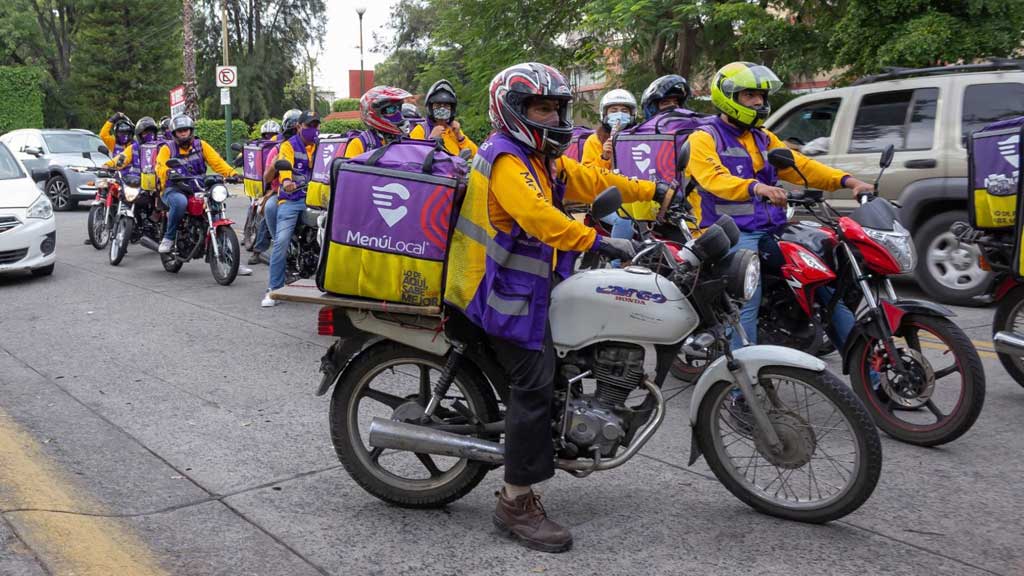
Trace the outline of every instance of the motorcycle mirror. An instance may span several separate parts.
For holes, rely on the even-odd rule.
[[[884,169],[889,167],[891,165],[894,155],[894,145],[889,144],[882,153],[879,164],[880,168]]]
[[[684,173],[690,158],[690,146],[689,141],[686,141],[680,149],[678,154],[676,166],[676,171],[681,174]]]
[[[620,190],[617,187],[613,186],[606,189],[597,196],[591,205],[591,214],[599,219],[603,218],[617,211],[622,204],[622,198]]]
[[[244,159],[240,156],[234,160],[233,165],[234,167],[239,168],[237,167],[242,167],[244,163]]]
[[[769,151],[767,157],[770,164],[778,170],[796,167],[795,159],[791,150],[783,147],[784,148],[776,148]]]
[[[173,169],[177,169],[181,168],[184,164],[182,160],[178,158],[171,158],[166,161],[166,166]]]
[[[234,151],[237,152],[241,152],[243,149],[243,145],[237,142],[232,144],[230,148]]]
[[[735,245],[738,241],[740,237],[740,231],[731,216],[727,215],[723,215],[714,223],[717,225],[724,231],[730,242],[730,247]]]
[[[105,155],[109,156],[110,152],[106,145],[100,145],[97,147],[97,151]]]
[[[292,170],[292,164],[288,161],[283,159],[281,160],[277,160],[274,165],[275,170],[279,171],[288,171]]]

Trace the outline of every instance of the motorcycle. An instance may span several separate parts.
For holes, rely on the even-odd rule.
[[[808,351],[820,346],[817,334],[830,330],[834,308],[841,302],[860,314],[841,351],[844,373],[850,374],[852,387],[882,430],[896,439],[916,445],[933,446],[951,442],[968,431],[980,415],[986,393],[982,361],[968,336],[948,318],[955,315],[950,309],[930,302],[898,298],[889,277],[913,270],[915,258],[910,234],[898,222],[896,205],[876,195],[862,195],[860,205],[848,216],[842,216],[823,198],[823,192],[807,188],[802,192],[788,194],[790,207],[803,209],[818,222],[792,222],[775,236],[782,259],[781,269],[766,271],[759,320],[759,342],[779,344]],[[770,150],[767,160],[778,169],[794,169],[802,177],[789,148]],[[815,301],[821,287],[834,291],[827,303]],[[892,160],[892,145],[881,156],[882,173]]]
[[[209,263],[214,278],[218,284],[226,286],[231,284],[237,276],[240,262],[239,241],[232,226],[234,222],[225,216],[225,203],[229,195],[224,178],[218,175],[186,176],[177,172],[184,164],[179,158],[170,158],[166,164],[169,169],[168,182],[179,182],[194,181],[199,183],[201,190],[189,195],[186,212],[178,228],[171,253],[160,254],[164,270],[176,274],[184,264],[195,258],[202,257]],[[148,248],[154,249],[152,244],[143,240]]]
[[[120,264],[126,254],[129,244],[142,243],[143,246],[156,251],[163,234],[166,218],[166,208],[159,199],[157,191],[140,190],[138,179],[125,179],[117,210],[118,218],[115,225],[110,243],[109,260],[111,265],[116,266]]]
[[[324,236],[324,228],[326,224],[326,211],[315,207],[307,206],[296,223],[288,248],[286,258],[286,283],[292,283],[301,278],[311,278],[316,274],[319,262]],[[274,166],[277,171],[292,171],[292,164],[286,160],[277,160]],[[305,188],[305,184],[298,189]]]
[[[119,200],[121,189],[117,171],[101,168],[74,167],[70,169],[81,172],[91,172],[96,174],[96,179],[82,188],[94,187],[96,191],[87,219],[87,231],[89,241],[96,250],[103,250],[109,243],[112,229],[117,217],[117,212],[114,206]]]
[[[680,263],[662,241],[648,240],[629,268],[582,271],[559,283],[552,292],[549,319],[557,360],[551,427],[557,467],[579,477],[619,467],[634,457],[663,424],[667,405],[662,390],[671,362],[688,335],[705,347],[722,346],[723,355],[708,366],[694,387],[689,414],[693,442],[690,465],[703,455],[714,474],[736,497],[760,512],[797,521],[819,523],[839,519],[860,507],[873,492],[882,466],[880,437],[863,406],[821,360],[799,351],[772,346],[753,346],[731,351],[725,327],[739,324],[736,302],[750,297],[759,280],[759,263],[753,251],[729,252],[739,232],[726,216],[697,239],[687,243]],[[319,333],[339,338],[321,360],[320,396],[333,387],[330,409],[331,438],[339,459],[356,482],[375,497],[398,506],[420,508],[445,506],[470,492],[488,472],[504,463],[502,404],[508,401],[508,381],[484,335],[457,313],[440,320],[438,308],[414,307],[327,297],[318,317]],[[590,210],[597,217],[611,213],[621,204],[621,193],[612,187],[596,199]],[[750,402],[735,402],[740,391]]]

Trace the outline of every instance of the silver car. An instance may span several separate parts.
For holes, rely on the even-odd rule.
[[[57,129],[21,129],[5,133],[0,139],[31,172],[38,169],[46,170],[50,175],[45,182],[40,183],[56,210],[63,211],[75,209],[79,201],[93,199],[96,190],[86,184],[96,176],[93,172],[80,171],[82,167],[91,168],[100,166],[111,158],[101,139],[90,131],[78,129],[69,130]]]

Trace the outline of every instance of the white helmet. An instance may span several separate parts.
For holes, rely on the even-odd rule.
[[[607,124],[607,108],[613,105],[623,105],[630,108],[631,114],[635,116],[637,109],[637,102],[635,98],[629,91],[622,89],[613,89],[603,95],[600,101],[601,122]]]
[[[281,130],[280,124],[273,120],[268,120],[261,126],[260,131],[260,135],[267,134],[279,134]]]

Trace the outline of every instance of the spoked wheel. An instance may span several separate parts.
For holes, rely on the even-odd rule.
[[[971,341],[961,329],[945,318],[910,314],[903,317],[895,335],[895,344],[906,370],[901,374],[895,370],[882,342],[869,338],[858,341],[850,351],[851,384],[882,430],[898,440],[920,446],[935,446],[953,441],[969,430],[980,414],[985,398],[985,378],[982,363]]]
[[[90,208],[87,224],[89,240],[96,250],[103,250],[107,245],[110,235],[110,231],[107,224],[107,219],[108,207],[102,204],[94,205]]]
[[[829,371],[819,373],[787,367],[766,367],[761,372],[756,401],[764,408],[782,444],[780,451],[773,452],[754,422],[749,407],[730,381],[713,384],[701,401],[697,425],[699,445],[713,473],[735,496],[760,512],[796,521],[819,523],[838,519],[858,509],[873,492],[880,474],[882,458],[880,438],[865,409],[848,388]]]
[[[240,253],[238,239],[233,229],[229,226],[221,226],[213,230],[213,240],[217,245],[219,256],[214,255],[211,247],[210,262],[211,271],[218,284],[226,286],[231,284],[237,276],[240,260]]]
[[[116,266],[123,260],[132,237],[134,221],[130,218],[126,217],[120,217],[117,222],[114,235],[110,242],[109,260],[111,265]]]
[[[1013,289],[1002,299],[994,315],[993,334],[1000,331],[1010,331],[1020,334],[1024,334],[1024,284]],[[1024,357],[1000,353],[998,356],[1002,364],[1009,374],[1019,385],[1024,386]]]
[[[251,251],[255,243],[258,229],[262,219],[258,214],[258,205],[251,203],[247,213],[247,217],[243,229],[243,235],[242,244],[246,250]]]
[[[439,378],[446,360],[390,341],[378,346],[358,357],[345,370],[335,386],[330,408],[330,421],[332,441],[339,459],[353,479],[369,493],[387,502],[404,507],[417,508],[439,507],[454,501],[469,493],[482,479],[490,468],[487,464],[462,459],[375,448],[368,444],[369,425],[374,417],[406,421],[417,421],[428,401],[433,385]],[[497,406],[488,384],[474,369],[459,369],[451,388],[435,414],[445,425],[475,424],[497,420]]]

